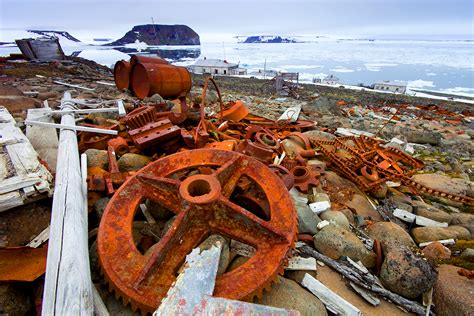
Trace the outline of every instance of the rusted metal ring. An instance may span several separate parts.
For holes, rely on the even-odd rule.
[[[361,168],[361,174],[367,179],[373,182],[377,181],[379,180],[379,176],[378,172],[374,170],[370,172],[367,170],[369,170],[367,166],[365,166]]]
[[[117,191],[108,204],[101,221],[97,239],[99,260],[106,279],[125,303],[131,303],[134,309],[140,308],[142,312],[150,312],[155,310],[176,278],[176,273],[184,261],[186,255],[210,234],[218,233],[255,247],[257,252],[244,264],[236,269],[217,277],[214,292],[215,296],[233,299],[250,299],[268,284],[279,273],[283,273],[283,267],[290,253],[297,235],[297,221],[296,212],[288,192],[279,179],[270,169],[256,160],[235,152],[205,149],[200,149],[182,152],[161,158],[145,167],[125,182]],[[132,226],[137,207],[146,199],[151,199],[176,214],[174,222],[159,242],[145,254],[138,251],[132,236]],[[240,178],[248,179],[258,187],[268,202],[270,213],[270,220],[264,220],[236,204],[233,200],[232,195]],[[199,170],[199,168],[213,168],[211,173],[186,176],[187,171]]]
[[[266,133],[261,132],[257,132],[255,135],[255,142],[259,145],[270,149],[277,150],[280,146],[279,142],[278,141],[273,135]]]

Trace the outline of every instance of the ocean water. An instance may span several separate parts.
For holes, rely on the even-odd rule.
[[[309,43],[244,44],[233,42],[215,43],[205,42],[198,46],[168,46],[150,47],[132,44],[125,47],[73,46],[62,46],[66,54],[92,59],[101,64],[111,66],[118,60],[127,59],[129,54],[157,54],[177,65],[187,66],[192,64],[200,57],[225,59],[248,69],[249,74],[263,69],[280,71],[299,72],[301,81],[311,81],[315,78],[321,78],[330,74],[337,76],[343,84],[361,84],[370,85],[381,80],[400,80],[408,82],[409,87],[474,95],[474,41],[435,41],[391,40],[331,40]],[[17,48],[2,46],[0,50],[0,55],[7,55],[11,52],[18,52]]]

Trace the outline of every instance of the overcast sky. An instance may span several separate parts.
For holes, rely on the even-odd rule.
[[[80,0],[0,0],[0,29],[44,29],[65,30],[78,37],[120,37],[134,25],[151,23],[151,16],[157,24],[187,24],[205,39],[216,37],[221,39],[235,35],[275,34],[292,35],[330,35],[343,36],[401,38],[426,38],[465,39],[474,37],[473,17],[474,13],[473,0],[295,0],[291,1],[249,0],[239,1],[213,0],[195,1],[177,0],[108,0],[102,1]]]

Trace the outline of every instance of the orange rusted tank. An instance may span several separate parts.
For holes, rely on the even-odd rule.
[[[130,78],[131,66],[130,62],[123,60],[117,61],[114,67],[114,79],[116,87],[120,90],[129,89]]]
[[[192,84],[191,76],[186,68],[171,65],[159,64],[136,63],[132,68],[130,79],[132,89],[135,95],[140,99],[153,95],[157,93],[164,98],[175,98],[184,95],[190,91]]]
[[[169,64],[169,62],[159,57],[155,57],[139,55],[133,55],[130,60],[130,64],[132,68],[134,64],[139,63],[159,64]]]

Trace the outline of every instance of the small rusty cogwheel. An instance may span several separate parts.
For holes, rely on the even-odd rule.
[[[285,185],[268,167],[254,159],[236,152],[208,149],[198,149],[174,154],[155,161],[127,180],[117,191],[108,204],[100,224],[98,235],[98,252],[101,268],[109,285],[126,304],[131,303],[133,310],[140,309],[142,313],[152,312],[157,308],[176,278],[176,274],[189,252],[214,232],[253,246],[257,252],[244,264],[236,269],[217,277],[213,296],[235,299],[248,300],[261,293],[264,288],[268,288],[277,275],[282,273],[295,241],[297,232],[297,221],[296,212]],[[175,220],[159,242],[143,254],[137,249],[132,236],[132,223],[139,204],[147,199],[155,201],[176,214]],[[265,216],[239,205],[237,184],[242,177],[252,183],[248,190],[257,191],[267,199],[269,211]],[[207,170],[203,174],[198,170]]]

